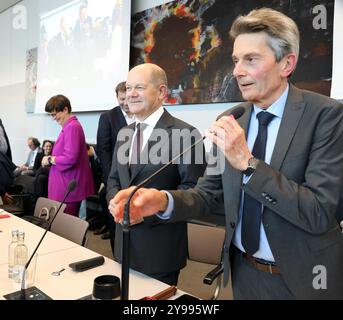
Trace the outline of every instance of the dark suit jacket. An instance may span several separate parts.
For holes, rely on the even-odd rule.
[[[131,144],[134,128],[133,124],[123,129],[119,132],[114,154],[112,166],[108,181],[108,187],[107,200],[110,201],[119,190],[127,188],[132,185],[136,185],[148,177],[174,156],[179,153],[179,149],[172,151],[172,130],[190,129],[194,134],[193,138],[188,134],[185,140],[175,139],[174,145],[182,140],[181,150],[192,141],[201,137],[199,132],[187,123],[173,117],[165,110],[155,127],[147,145],[142,152],[141,159],[148,159],[147,155],[150,155],[148,163],[139,165],[134,174],[130,177],[128,164],[123,164],[122,161],[118,161],[125,151],[127,152]],[[179,222],[171,224],[166,224],[154,217],[149,217],[140,224],[131,227],[130,240],[130,267],[146,274],[177,271],[186,265],[187,253],[187,231],[185,222]],[[145,186],[160,189],[185,189],[193,187],[197,182],[198,178],[203,174],[205,168],[204,151],[202,143],[199,148],[203,153],[199,156],[200,164],[194,164],[194,149],[192,160],[190,151],[180,163],[171,165]],[[115,243],[115,258],[121,262],[122,232],[121,224],[117,224]],[[163,164],[153,164],[159,157],[163,159]],[[164,136],[157,137],[161,133],[159,129],[163,130]],[[157,149],[163,146],[161,154]]]
[[[117,135],[120,129],[126,126],[127,124],[120,107],[118,106],[114,108],[101,114],[99,121],[97,135],[97,150],[96,150],[100,163],[102,171],[102,181],[106,184],[111,167],[114,148],[117,139]]]
[[[343,209],[343,194],[342,190],[343,174],[343,106],[339,102],[324,96],[290,86],[289,93],[273,153],[270,166],[261,161],[247,184],[243,187],[244,191],[262,203],[264,207],[262,220],[272,252],[286,284],[297,299],[343,299],[343,237],[335,216]],[[189,218],[195,213],[207,215],[213,212],[226,212],[226,240],[224,250],[225,282],[230,271],[229,248],[238,220],[240,200],[242,189],[242,173],[234,169],[226,162],[225,170],[222,175],[206,176],[199,181],[195,189],[182,192],[173,191],[175,206],[171,221]],[[248,102],[241,104],[247,111],[237,120],[244,130],[248,129],[252,106]],[[326,289],[317,290],[312,286],[319,281],[315,276],[326,276]],[[318,266],[325,266],[326,275],[318,271]]]
[[[0,127],[3,129],[5,137],[8,147],[8,149],[6,154],[9,159],[12,160],[12,156],[11,151],[9,140],[4,127],[0,118]]]
[[[6,193],[7,189],[12,185],[14,179],[13,172],[16,167],[12,162],[7,156],[0,152],[0,196],[1,196]]]
[[[44,154],[43,150],[39,149],[41,150],[37,152],[35,159],[34,164],[32,169],[34,173],[35,174],[39,168],[41,168],[42,165],[41,164],[42,160],[44,156]]]

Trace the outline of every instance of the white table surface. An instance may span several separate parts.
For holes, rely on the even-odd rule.
[[[8,264],[8,247],[12,237],[11,232],[14,228],[25,232],[25,244],[27,245],[29,254],[32,253],[42,236],[45,230],[12,214],[8,214],[11,216],[8,218],[4,218],[0,219],[0,264]],[[48,232],[45,237],[41,245],[37,251],[38,255],[43,255],[49,253],[71,248],[74,248],[78,246],[78,244],[63,238],[51,232]],[[4,214],[5,212],[0,213],[0,214]]]
[[[99,254],[50,232],[48,232],[37,252],[38,256],[36,266],[36,273],[34,285],[54,300],[76,300],[91,294],[94,280],[98,275],[115,275],[121,278],[121,265],[114,261],[105,257],[105,264],[82,272],[75,272],[69,266],[70,263],[95,257]],[[10,214],[11,218],[0,219],[0,262],[0,299],[5,299],[3,296],[18,290],[18,284],[14,284],[12,280],[8,278],[8,270],[7,255],[8,247],[11,237],[11,230],[15,227],[26,232],[26,242],[29,248],[29,252],[33,251],[44,231],[45,230]],[[168,285],[131,269],[129,280],[129,300],[135,300],[140,299],[146,296],[151,296],[169,287]],[[54,271],[60,270],[62,268],[67,269],[62,272],[60,276],[54,276],[50,274]],[[184,292],[179,289],[173,299],[177,297]]]

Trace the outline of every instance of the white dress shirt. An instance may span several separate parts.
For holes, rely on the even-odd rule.
[[[142,143],[141,150],[143,150],[151,135],[157,123],[161,117],[164,112],[164,109],[161,105],[157,110],[144,119],[144,121],[141,121],[137,119],[133,120],[137,123],[144,123],[146,126],[144,130],[143,131],[143,139]],[[131,158],[133,142],[135,138],[137,132],[136,130],[133,136],[130,148],[130,161],[131,163]]]

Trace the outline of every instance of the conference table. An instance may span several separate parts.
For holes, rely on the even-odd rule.
[[[99,254],[68,240],[61,237],[49,231],[43,241],[37,252],[36,271],[34,286],[43,292],[54,300],[75,300],[89,297],[92,292],[93,282],[96,277],[102,275],[117,275],[120,279],[121,271],[121,265],[113,260],[106,257],[103,265],[85,271],[79,272],[73,271],[69,266],[70,263],[99,256]],[[34,250],[45,230],[12,214],[2,211],[0,214],[0,299],[5,299],[4,295],[15,292],[19,289],[17,284],[13,283],[12,279],[8,279],[8,246],[11,240],[11,229],[18,229],[25,232],[25,242],[28,247],[29,255]],[[168,285],[136,271],[130,269],[129,296],[129,300],[137,300],[147,296],[152,296],[168,288]],[[52,275],[52,272],[62,269],[66,269],[58,276]],[[177,290],[176,294],[171,299],[176,298],[185,292]],[[9,217],[2,218],[4,215]]]

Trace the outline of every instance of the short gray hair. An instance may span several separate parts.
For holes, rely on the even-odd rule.
[[[298,28],[295,22],[290,18],[281,12],[268,8],[262,8],[253,10],[245,16],[240,16],[234,21],[230,30],[230,35],[234,41],[240,34],[264,32],[269,36],[267,42],[267,44],[275,54],[276,61],[279,62],[287,53],[294,53],[298,60],[299,52],[299,42],[300,37]]]

